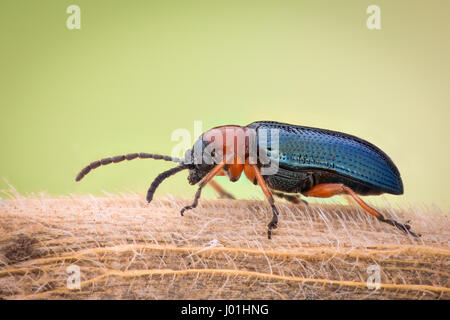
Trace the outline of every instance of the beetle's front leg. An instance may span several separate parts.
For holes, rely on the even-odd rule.
[[[195,208],[198,204],[198,201],[201,195],[201,192],[204,186],[209,182],[222,170],[225,165],[225,163],[220,163],[213,168],[199,183],[199,187],[195,195],[193,204],[185,207],[180,212],[183,217],[185,211],[188,210]]]

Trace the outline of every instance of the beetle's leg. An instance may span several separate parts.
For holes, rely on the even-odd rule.
[[[301,198],[299,195],[295,194],[289,194],[281,192],[273,191],[273,195],[279,198],[284,199],[294,204],[298,204],[301,203],[305,205],[309,205],[308,202]]]
[[[213,180],[212,179],[209,183],[210,186],[216,191],[220,198],[227,199],[235,199],[235,197],[231,194],[226,191],[220,184]]]
[[[422,236],[410,230],[410,226],[407,224],[402,224],[394,220],[387,219],[380,213],[371,207],[365,202],[350,188],[342,184],[325,183],[327,184],[320,184],[315,186],[311,189],[302,193],[306,196],[310,196],[322,198],[326,198],[341,194],[347,194],[351,196],[365,211],[374,216],[379,220],[386,223],[396,227],[406,233],[416,237]]]
[[[271,192],[263,178],[261,173],[260,170],[256,164],[250,164],[250,165],[254,170],[255,175],[258,183],[272,208],[273,215],[272,219],[268,225],[268,239],[271,239],[272,229],[276,229],[277,228],[278,218],[278,211],[274,203],[275,203]]]
[[[216,175],[222,170],[225,165],[225,163],[220,163],[213,168],[199,183],[199,187],[195,195],[192,205],[187,206],[183,208],[182,209],[180,213],[183,217],[185,211],[188,210],[195,208],[198,205],[198,201],[201,195],[201,192],[204,186],[211,181],[214,177]]]
[[[189,210],[194,208],[198,205],[198,201],[201,195],[202,187],[199,187],[195,195],[194,200],[192,204],[193,205],[186,206],[183,208],[182,209],[180,213],[182,217],[184,215],[184,211]]]

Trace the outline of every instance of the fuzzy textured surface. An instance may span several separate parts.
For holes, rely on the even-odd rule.
[[[25,197],[13,192],[11,198],[0,200],[0,298],[9,299],[318,299],[450,299],[450,221],[446,214],[430,208],[381,209],[382,213],[401,222],[411,220],[412,229],[422,234],[420,239],[413,238],[390,226],[379,222],[356,206],[328,205],[295,205],[282,202],[277,203],[280,213],[279,228],[274,231],[272,240],[267,240],[266,227],[271,217],[270,207],[263,201],[245,200],[200,200],[199,207],[180,217],[179,210],[191,201],[170,198],[156,199],[148,206],[141,194],[108,195],[103,197],[77,196],[52,198],[45,195]],[[68,267],[74,265],[80,269],[81,289],[67,288]],[[367,280],[372,273],[367,269],[380,268],[380,288],[376,290],[367,288]]]

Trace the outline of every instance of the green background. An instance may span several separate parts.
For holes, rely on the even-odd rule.
[[[274,120],[347,132],[371,141],[390,155],[401,171],[405,187],[404,196],[387,196],[389,201],[435,204],[447,211],[450,207],[448,188],[450,72],[449,1],[334,1],[97,1],[35,1],[5,0],[0,3],[0,76],[1,138],[0,177],[4,177],[22,193],[46,191],[52,194],[92,193],[132,191],[145,192],[157,173],[173,165],[149,160],[138,160],[98,169],[79,183],[74,182],[75,174],[90,161],[107,156],[137,151],[169,154],[176,143],[171,140],[171,133],[178,128],[193,130],[193,120],[202,120],[204,129],[223,124],[247,124],[256,120]],[[188,186],[184,172],[164,183],[158,191],[159,196],[169,193],[191,197],[195,187]],[[221,178],[228,190],[241,197],[261,197],[261,192],[244,179],[233,185]],[[372,31],[366,28],[366,8],[373,3],[381,7],[382,30]],[[68,30],[66,7],[75,3],[81,7],[81,30]],[[0,189],[8,186],[1,180]],[[205,196],[214,196],[210,189]]]

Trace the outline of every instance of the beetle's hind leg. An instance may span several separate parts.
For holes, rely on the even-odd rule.
[[[300,195],[296,194],[289,194],[281,192],[276,191],[272,191],[273,195],[279,198],[284,199],[294,204],[298,204],[302,203],[304,205],[308,206],[309,204],[306,200],[302,199]]]
[[[415,237],[420,237],[421,235],[414,232],[410,230],[410,226],[407,224],[403,224],[391,219],[387,219],[380,213],[371,207],[365,202],[350,188],[342,184],[332,183],[326,183],[324,184],[320,184],[315,186],[309,190],[302,193],[306,196],[310,196],[322,198],[328,198],[334,196],[334,195],[347,194],[353,198],[365,211],[374,216],[379,220],[386,223],[396,227],[402,231]]]

